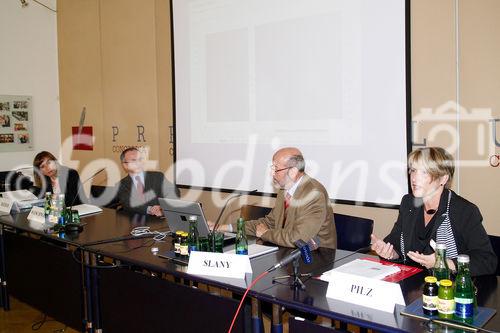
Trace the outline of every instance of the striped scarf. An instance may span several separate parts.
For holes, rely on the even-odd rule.
[[[448,198],[446,212],[442,214],[444,220],[438,228],[436,233],[437,243],[442,243],[446,244],[446,257],[452,259],[458,258],[458,252],[451,224],[450,216],[449,212],[450,210],[451,192],[452,191],[448,190]],[[401,252],[403,256],[403,261],[405,262],[407,261],[403,234],[401,231],[400,240],[400,244]]]

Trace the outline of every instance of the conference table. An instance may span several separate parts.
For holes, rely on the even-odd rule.
[[[168,231],[168,225],[164,219],[146,217],[105,209],[103,213],[81,218],[85,228],[80,234],[48,236],[26,220],[26,213],[0,217],[1,230],[2,262],[2,281],[8,280],[8,292],[70,326],[81,330],[103,332],[132,332],[193,331],[226,332],[244,291],[241,287],[212,279],[187,274],[187,267],[157,255],[173,249],[170,236],[159,242],[149,238],[133,238],[129,233],[135,226],[149,226],[151,230]],[[421,321],[401,315],[402,306],[397,306],[393,314],[327,298],[326,291],[329,283],[315,278],[321,273],[348,262],[369,255],[347,251],[320,248],[313,253],[313,262],[308,265],[302,264],[300,270],[304,273],[312,272],[314,277],[305,279],[305,290],[294,288],[282,283],[273,283],[273,277],[290,274],[291,267],[280,268],[267,275],[253,287],[236,323],[234,332],[259,332],[253,316],[255,307],[265,312],[270,308],[274,333],[282,329],[281,316],[284,308],[292,314],[310,319],[317,316],[381,332],[426,332],[440,329]],[[474,278],[478,291],[478,305],[499,309],[500,292],[496,275]],[[421,297],[425,271],[399,282],[407,305]],[[277,251],[255,258],[251,262],[254,278],[290,253],[293,249],[281,248]],[[300,321],[300,332],[320,330],[311,320]],[[495,314],[484,327],[496,331],[500,330],[500,317]],[[49,290],[41,294],[35,291],[43,287]],[[296,324],[290,326],[290,332],[295,330]],[[3,300],[5,308],[6,297],[4,292]]]
[[[92,269],[86,268],[85,264],[89,265],[91,257],[85,251],[74,251],[90,244],[107,241],[114,241],[130,236],[130,231],[137,226],[148,225],[158,230],[167,228],[164,221],[157,218],[131,214],[103,208],[103,213],[82,217],[83,233],[47,233],[48,226],[27,219],[28,212],[0,216],[0,254],[1,304],[4,309],[10,309],[9,294],[77,330],[85,329],[92,321],[91,283],[97,279]]]

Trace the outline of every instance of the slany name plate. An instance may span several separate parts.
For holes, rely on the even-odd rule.
[[[346,273],[332,271],[330,274],[328,287],[326,297],[351,303],[388,312],[393,312],[395,304],[405,305],[404,299],[399,284],[384,281]]]
[[[248,256],[244,255],[191,251],[187,271],[188,274],[203,276],[218,281],[223,282],[245,288],[251,282],[252,274],[252,270]]]
[[[34,222],[45,223],[45,211],[43,207],[39,207],[33,206],[31,209],[29,214],[27,218],[30,222]]]
[[[13,201],[10,199],[1,197],[0,200],[0,213],[3,213],[10,214],[13,204]]]

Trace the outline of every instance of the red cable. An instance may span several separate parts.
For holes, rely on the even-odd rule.
[[[233,326],[239,313],[244,300],[247,294],[254,285],[263,277],[270,272],[267,271],[265,271],[259,275],[255,280],[254,279],[248,288],[247,288],[240,302],[236,312],[234,316],[230,327],[228,331],[228,333],[231,333]]]

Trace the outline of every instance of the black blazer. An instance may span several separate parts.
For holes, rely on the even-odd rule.
[[[81,183],[79,175],[77,171],[73,169],[60,165],[58,165],[58,172],[59,184],[61,192],[65,194],[65,203],[67,207],[87,202],[87,199]],[[44,176],[42,180],[44,182],[40,188],[37,188],[38,193],[38,197],[43,197],[45,194],[45,192],[53,192],[52,183],[50,177]]]
[[[467,254],[470,258],[470,271],[472,276],[486,275],[495,273],[497,264],[497,258],[493,250],[488,236],[482,224],[482,216],[477,206],[453,192],[451,190],[450,209],[450,218],[453,235],[456,243],[458,254]],[[421,205],[421,199],[416,198],[410,194],[405,195],[402,199],[400,206],[398,218],[391,232],[383,241],[393,244],[394,248],[401,258],[403,258],[401,251],[401,234],[404,240],[405,252],[418,250],[425,254],[431,254],[435,251],[429,245],[430,238],[436,240],[437,229],[446,218],[442,215],[446,210],[448,199],[448,190],[445,189],[441,197],[439,207],[435,217],[436,219],[430,236],[426,241],[426,245],[424,249],[415,249],[416,245],[415,240],[416,224],[423,215],[423,205]],[[407,264],[416,264],[407,257]]]
[[[163,173],[155,171],[144,171],[144,189],[145,199],[143,200],[138,196],[137,191],[130,176],[127,176],[120,180],[118,184],[118,199],[124,210],[143,214],[147,214],[147,207],[150,206],[159,205],[158,197],[178,198],[180,197],[180,193],[178,189],[164,177]]]

